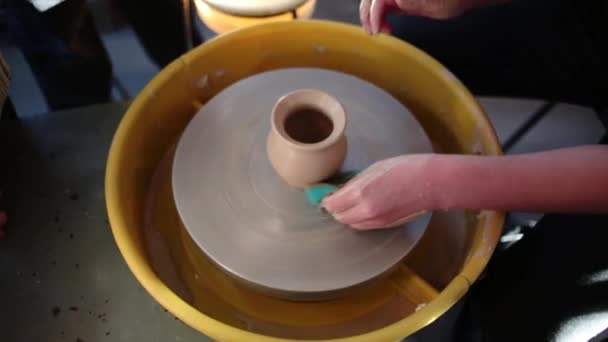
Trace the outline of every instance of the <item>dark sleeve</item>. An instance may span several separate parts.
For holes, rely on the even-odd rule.
[[[608,145],[608,108],[603,109],[605,110],[599,111],[598,110],[598,115],[600,120],[603,124],[605,129],[605,132],[603,137],[600,142],[600,144]]]

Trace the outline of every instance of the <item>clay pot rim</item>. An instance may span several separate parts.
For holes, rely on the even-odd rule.
[[[314,151],[323,149],[334,145],[343,135],[346,129],[346,112],[341,102],[333,95],[317,89],[303,88],[287,93],[278,99],[273,108],[271,118],[271,127],[273,131],[292,147],[301,150]],[[325,114],[332,122],[333,127],[329,136],[323,140],[316,143],[303,143],[293,139],[286,132],[280,121],[284,121],[288,113],[292,110],[301,106],[311,106]],[[318,104],[322,101],[332,104],[332,110],[329,111]],[[303,100],[304,97],[310,99],[310,97],[317,97],[316,101]]]

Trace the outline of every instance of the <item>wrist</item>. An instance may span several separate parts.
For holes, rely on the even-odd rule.
[[[447,205],[445,193],[446,188],[450,183],[448,178],[451,171],[446,169],[453,168],[449,161],[447,161],[448,157],[445,155],[435,154],[429,157],[425,172],[426,176],[428,196],[426,196],[427,201],[424,205],[428,207],[427,210],[442,210],[447,209]]]
[[[471,174],[477,172],[475,167],[470,167],[472,163],[468,162],[470,157],[458,155],[438,155],[433,157],[429,163],[429,173],[431,187],[430,204],[433,210],[441,210],[462,209],[463,203],[458,203],[471,194],[467,190],[470,177],[476,177]]]

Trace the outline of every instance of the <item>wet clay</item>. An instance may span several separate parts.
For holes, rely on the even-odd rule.
[[[326,180],[339,171],[346,158],[348,141],[345,135],[348,119],[348,115],[339,99],[331,94],[319,89],[299,89],[286,94],[277,100],[270,116],[272,127],[268,134],[267,149],[267,157],[272,165],[276,175],[292,187],[302,189]]]

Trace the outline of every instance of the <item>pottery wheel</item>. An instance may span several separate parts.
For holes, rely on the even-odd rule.
[[[347,113],[348,156],[342,170],[362,169],[379,160],[398,155],[433,151],[430,141],[412,114],[400,103],[386,92],[367,82],[349,75],[322,69],[284,69],[256,75],[233,84],[211,99],[192,119],[179,141],[174,160],[172,182],[176,206],[188,233],[204,253],[225,271],[243,281],[277,295],[295,299],[315,299],[362,284],[385,273],[405,257],[421,237],[430,219],[430,213],[400,228],[367,232],[358,232],[336,222],[327,214],[309,204],[302,191],[289,187],[275,174],[266,155],[266,142],[273,105],[284,94],[302,88],[314,88],[330,93],[342,102]]]

